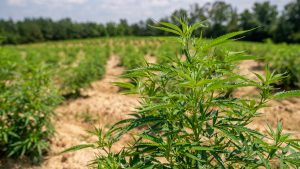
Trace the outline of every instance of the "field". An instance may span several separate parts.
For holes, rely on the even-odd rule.
[[[88,149],[60,154],[64,150],[72,146],[97,141],[97,137],[90,135],[86,130],[92,130],[96,127],[101,127],[107,130],[112,124],[125,118],[139,106],[141,102],[139,95],[123,95],[124,88],[115,86],[112,82],[130,82],[135,83],[135,79],[122,77],[127,70],[134,69],[146,64],[146,62],[162,64],[168,62],[169,57],[181,55],[178,44],[172,41],[173,37],[164,38],[160,37],[128,37],[126,38],[107,38],[40,43],[14,46],[4,46],[0,48],[0,106],[1,110],[0,135],[0,147],[4,154],[0,162],[0,168],[85,168],[89,161],[94,159],[96,150]],[[242,42],[229,42],[217,50],[221,56],[224,49],[230,49],[234,51],[245,51],[246,54],[259,57],[254,61],[244,61],[238,62],[234,70],[240,69],[239,72],[251,79],[257,79],[253,72],[264,75],[264,66],[269,65],[271,69],[279,73],[288,73],[288,77],[282,81],[274,84],[277,91],[300,89],[300,45]],[[278,120],[283,123],[285,133],[292,133],[300,139],[300,98],[291,98],[284,100],[275,100],[268,103],[271,107],[262,108],[260,116],[255,118],[249,127],[264,132],[266,131],[266,123],[269,123],[272,128],[276,128]],[[258,92],[256,87],[243,87],[237,90],[233,90],[233,96],[245,96],[250,97]],[[131,138],[127,136],[117,143],[112,149],[117,152]],[[39,165],[32,165],[30,161],[40,161],[39,156],[43,156]],[[13,157],[24,155],[28,156],[17,160]],[[12,158],[5,158],[6,154]],[[13,122],[8,119],[15,119]]]

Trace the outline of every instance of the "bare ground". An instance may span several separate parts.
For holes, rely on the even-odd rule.
[[[90,130],[94,127],[102,127],[107,128],[112,124],[117,121],[125,118],[127,114],[133,111],[135,107],[139,105],[139,101],[138,96],[127,96],[120,94],[119,89],[111,83],[123,80],[118,77],[123,73],[123,69],[120,65],[118,57],[113,56],[107,61],[106,73],[102,80],[98,81],[92,83],[90,88],[81,91],[86,97],[68,101],[56,109],[56,116],[54,120],[56,131],[56,135],[51,141],[50,152],[46,156],[43,162],[38,166],[32,166],[26,161],[16,161],[10,160],[2,161],[2,166],[6,169],[16,169],[20,168],[33,169],[76,169],[87,168],[86,166],[95,156],[95,150],[89,149],[68,153],[60,154],[60,152],[67,148],[75,145],[93,142],[96,138],[87,134],[86,130]],[[294,98],[289,100],[277,101],[270,101],[271,108],[263,108],[261,117],[255,119],[253,124],[250,127],[263,131],[265,130],[266,122],[270,123],[274,128],[278,120],[282,121],[286,132],[295,133],[299,138],[300,126],[300,98]],[[253,78],[252,71],[263,74],[263,71],[255,69],[258,65],[255,61],[245,61],[240,64],[241,73]],[[245,95],[251,95],[258,91],[254,88],[243,88],[235,92],[236,96]],[[125,144],[127,138],[114,147],[115,151]],[[151,56],[146,56],[145,59],[155,64],[155,58]],[[0,167],[1,169],[1,160]]]

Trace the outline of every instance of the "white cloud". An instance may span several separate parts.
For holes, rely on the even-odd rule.
[[[16,6],[23,6],[25,4],[26,0],[7,0],[7,2],[9,5]]]
[[[22,6],[26,5],[30,3],[40,5],[49,5],[53,6],[64,5],[81,4],[83,4],[87,2],[87,0],[7,0],[7,2],[9,5],[16,6]]]
[[[163,7],[167,6],[171,4],[171,1],[169,0],[148,0],[147,3],[148,1],[149,5],[154,6]]]
[[[88,1],[86,0],[30,0],[34,3],[39,4],[83,4]]]

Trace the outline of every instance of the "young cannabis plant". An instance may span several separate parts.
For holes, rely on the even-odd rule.
[[[11,69],[0,69],[1,74],[0,79],[0,108],[1,106],[0,115],[0,155],[11,157],[18,157],[27,156],[31,158],[33,162],[38,162],[49,147],[48,140],[53,135],[54,129],[51,122],[51,118],[55,107],[60,103],[61,99],[57,92],[50,81],[49,74],[45,69],[27,66],[26,73],[18,75],[19,78],[12,78],[9,84],[7,82],[12,73],[16,74],[18,73],[7,71]],[[9,63],[5,64],[9,66]]]
[[[232,39],[248,31],[242,31],[230,33],[209,41],[193,37],[193,32],[197,29],[203,27],[203,21],[190,26],[187,22],[179,20],[181,27],[169,23],[161,22],[157,29],[164,30],[178,35],[177,41],[182,45],[182,57],[173,56],[169,63],[159,64],[149,64],[144,67],[132,70],[125,76],[137,80],[136,86],[129,83],[118,83],[123,87],[127,87],[130,93],[138,93],[142,99],[141,106],[130,118],[120,121],[113,125],[107,133],[103,134],[101,129],[96,130],[95,134],[99,137],[99,141],[95,144],[77,146],[69,149],[67,151],[89,147],[93,147],[102,150],[98,156],[92,163],[99,168],[170,168],[174,169],[193,168],[257,168],[261,167],[270,168],[278,167],[283,168],[298,168],[300,164],[300,149],[299,140],[292,139],[290,135],[282,133],[282,126],[280,122],[276,130],[269,127],[268,136],[247,127],[255,117],[259,115],[259,109],[266,106],[269,99],[273,99],[300,95],[299,91],[284,92],[273,94],[272,84],[285,77],[281,74],[271,73],[267,67],[265,77],[256,74],[258,80],[252,80],[232,70],[238,61],[244,60],[255,59],[255,57],[244,55],[243,53],[218,50],[221,44],[236,40]],[[233,97],[231,91],[242,87],[253,86],[257,88],[259,93],[255,99]],[[125,134],[131,134],[134,138],[132,143],[116,153],[111,150],[112,146]]]

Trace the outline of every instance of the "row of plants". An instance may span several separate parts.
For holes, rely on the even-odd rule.
[[[257,56],[256,60],[261,69],[263,69],[263,65],[269,65],[271,69],[276,71],[277,73],[281,74],[285,73],[288,77],[284,79],[277,84],[279,88],[287,90],[295,89],[300,87],[300,67],[298,66],[300,62],[300,49],[299,45],[278,44],[274,44],[269,41],[264,42],[266,43],[240,42],[230,42],[223,46],[223,48],[230,48],[237,51],[244,51],[248,54],[252,55]],[[176,43],[176,37],[152,37],[142,38],[133,37],[129,38],[114,38],[112,43],[114,47],[113,53],[116,53],[120,55],[131,55],[124,53],[120,53],[120,51],[124,51],[124,48],[134,48],[141,53],[132,54],[135,58],[147,55],[155,56],[158,63],[162,63],[167,62],[172,57],[176,55],[180,55],[180,51],[178,49],[178,43]],[[203,41],[211,41],[207,39]],[[130,66],[129,68],[135,68]]]
[[[22,74],[23,78],[15,77],[19,79],[11,79],[12,81],[1,80],[0,99],[0,105],[1,109],[0,114],[1,119],[0,122],[0,147],[1,155],[14,156],[23,156],[25,155],[31,157],[36,163],[48,147],[48,140],[54,131],[51,121],[51,116],[52,118],[54,108],[59,104],[62,99],[59,94],[53,83],[51,83],[50,74],[42,68],[37,68],[29,67],[26,75]],[[18,72],[9,72],[12,73],[18,74]]]
[[[49,147],[49,140],[54,133],[55,129],[53,128],[51,120],[54,114],[54,109],[60,104],[63,99],[63,95],[79,91],[82,88],[87,86],[91,81],[99,79],[104,74],[106,61],[109,55],[109,49],[104,43],[103,47],[95,46],[69,46],[61,47],[49,44],[45,45],[14,46],[6,46],[0,48],[0,153],[0,157],[22,157],[27,156],[35,162],[38,162],[47,151]]]
[[[106,60],[107,60],[110,55],[110,51],[108,45],[104,48],[100,48],[96,46],[86,46],[82,48],[81,48],[84,54],[84,57],[80,63],[75,67],[69,70],[70,76],[64,77],[64,80],[62,86],[64,93],[70,94],[71,93],[79,94],[80,96],[80,89],[85,87],[88,86],[91,82],[96,80],[100,78],[104,75],[105,71]]]
[[[156,58],[157,62],[162,63],[170,59],[169,57],[171,57],[177,54],[179,54],[177,48],[178,45],[175,43],[167,43],[173,38],[167,37],[150,37],[144,38],[133,37],[129,38],[114,38],[111,44],[113,45],[112,51],[115,55],[119,56],[121,60],[121,64],[130,70],[141,66],[144,64],[145,60],[144,58],[147,56],[151,56]]]
[[[50,78],[52,74],[47,69],[47,65],[38,64],[38,62],[33,62],[32,58],[25,59],[20,53],[4,50],[0,48],[1,59],[0,97],[0,147],[1,155],[14,156],[21,156],[26,155],[31,157],[35,162],[42,155],[47,148],[47,140],[53,133],[53,128],[50,121],[51,116],[55,107],[61,100],[55,87]]]
[[[121,51],[120,55],[121,64],[128,69],[133,69],[142,66],[144,63],[144,56],[142,52],[137,48],[132,45],[126,45]]]
[[[279,73],[287,72],[288,76],[289,77],[285,79],[282,84],[285,88],[300,88],[300,49],[298,45],[281,45],[279,49],[278,46],[273,45],[271,49],[277,52],[273,54],[275,55],[267,55],[266,58],[271,65],[273,69],[274,69]]]
[[[287,75],[287,77],[279,82],[277,82],[276,87],[280,90],[286,90],[299,89],[300,85],[300,67],[298,66],[300,62],[300,50],[299,45],[275,44],[271,42],[262,43],[242,42],[230,42],[223,46],[224,50],[222,49],[217,49],[219,53],[226,52],[226,48],[230,48],[239,51],[244,51],[248,54],[252,55],[257,56],[256,63],[257,61],[257,66],[255,68],[259,69],[263,69],[264,65],[269,65],[272,70],[276,71],[276,73],[283,74]],[[146,55],[155,56],[157,63],[161,63],[168,62],[172,57],[176,55],[180,55],[180,51],[178,49],[179,45],[175,42],[177,41],[175,37],[169,37],[165,38],[161,37],[157,37],[153,38],[130,38],[126,39],[122,38],[118,39],[114,39],[114,44],[124,44],[122,45],[117,45],[116,51],[124,51],[124,48],[128,47],[136,50],[142,52],[142,53],[131,52],[133,56],[126,59],[133,65],[140,65],[135,63],[140,61],[130,61],[130,59],[136,58],[140,59],[141,57]],[[121,56],[128,56],[131,54],[121,53]],[[133,66],[129,66],[129,68],[136,68]]]
[[[263,65],[269,65],[271,69],[276,71],[277,73],[281,74],[285,73],[288,77],[284,79],[277,84],[279,88],[287,90],[296,89],[300,88],[300,67],[298,66],[300,62],[300,49],[299,45],[283,44],[274,44],[269,41],[264,42],[266,43],[241,42],[230,42],[223,46],[223,48],[230,48],[237,51],[243,51],[247,53],[258,57],[256,60],[261,69],[263,69]],[[179,55],[178,49],[178,45],[172,41],[172,38],[157,38],[152,40],[160,43],[155,43],[160,45],[147,51],[147,53],[153,53],[153,55],[157,57],[158,62],[161,63],[167,60],[170,56]]]

